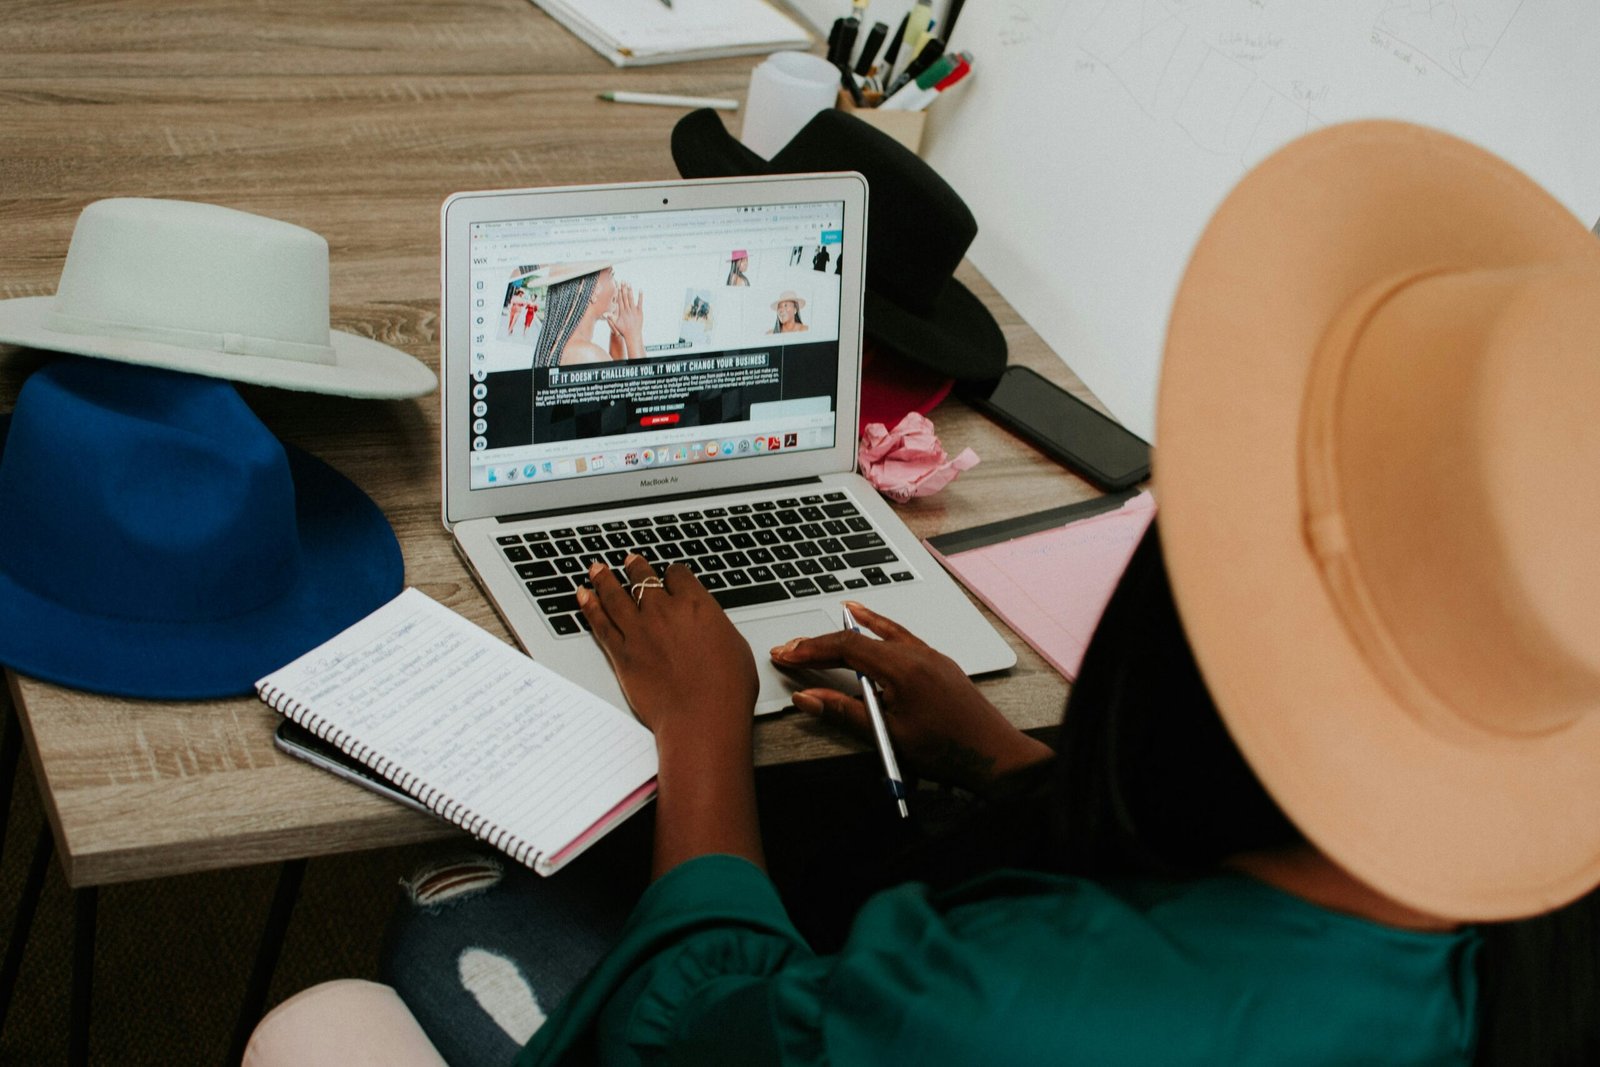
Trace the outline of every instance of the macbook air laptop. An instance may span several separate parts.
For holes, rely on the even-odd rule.
[[[771,666],[767,650],[789,639],[838,630],[843,600],[854,599],[904,624],[973,674],[1011,667],[1015,654],[856,469],[867,186],[857,173],[458,193],[442,208],[443,517],[457,548],[523,648],[535,659],[621,706],[625,700],[576,603],[593,559],[617,569],[635,551],[662,569],[676,561],[692,568],[750,642],[762,680],[757,712],[779,711],[815,677],[792,678]]]

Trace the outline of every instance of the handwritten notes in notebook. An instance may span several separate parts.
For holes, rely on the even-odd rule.
[[[808,48],[811,36],[795,21],[765,0],[674,0],[670,5],[658,0],[532,0],[573,33],[618,66],[660,63]]]
[[[932,538],[925,542],[944,567],[1066,678],[1075,678],[1090,638],[1116,584],[1155,513],[1155,502],[1148,492],[1124,494]]]
[[[417,590],[409,588],[389,604],[256,684],[263,701],[342,748],[439,814],[543,874],[552,872],[653,796],[657,759],[653,736],[634,717],[567,681]]]

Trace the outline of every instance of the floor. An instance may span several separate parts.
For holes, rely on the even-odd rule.
[[[125,1065],[222,1063],[276,882],[277,868],[249,868],[107,887],[100,890],[91,1040],[92,1062]],[[269,1006],[312,984],[336,977],[375,977],[383,930],[397,900],[399,880],[430,856],[463,847],[465,841],[311,860],[269,995]],[[881,828],[887,848],[897,832],[869,756],[839,758],[813,767],[765,770],[757,779],[773,873],[815,871],[814,859],[830,853],[831,827]],[[52,861],[0,1045],[0,1065],[47,1065],[66,1061],[71,949],[71,897],[56,864]],[[9,935],[31,851],[44,817],[26,756],[19,767],[0,865],[0,930]]]
[[[94,1063],[184,1065],[223,1062],[276,881],[276,867],[259,867],[104,887],[99,896],[91,1049]],[[398,894],[397,881],[431,851],[427,847],[312,860],[307,870],[269,998],[272,1004],[311,984],[338,976],[375,976],[382,929]],[[72,925],[71,897],[57,864],[52,860],[0,1046],[0,1063],[11,1065],[59,1064],[66,1062]],[[26,758],[19,769],[0,870],[0,929],[8,939],[33,846],[44,817]]]

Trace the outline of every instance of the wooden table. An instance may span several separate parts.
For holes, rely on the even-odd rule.
[[[457,189],[672,178],[668,138],[677,110],[601,103],[595,93],[617,87],[742,97],[754,59],[728,60],[618,71],[524,0],[366,4],[337,0],[171,5],[145,0],[76,11],[71,4],[29,4],[8,15],[0,87],[6,150],[0,157],[0,298],[52,294],[78,210],[99,197],[140,195],[205,200],[290,221],[322,233],[330,241],[333,325],[393,344],[438,368],[438,204]],[[182,704],[123,700],[76,692],[12,674],[10,683],[70,885],[87,886],[420,841],[455,831],[278,754],[271,741],[274,713],[252,698]],[[407,580],[509,641],[509,635],[454,554],[439,518],[437,395],[410,402],[368,402],[245,387],[246,397],[277,434],[328,460],[368,492],[390,517],[404,550]],[[929,535],[1095,495],[1090,487],[957,401],[933,413],[947,447],[974,446],[984,462],[942,493],[899,509],[915,533]],[[1019,664],[981,686],[1014,722],[1028,729],[1057,722],[1067,685],[1014,636]],[[854,747],[797,715],[762,720],[755,740],[762,765],[820,758]],[[1006,329],[1013,359],[1084,392],[1061,363],[975,272],[960,275],[990,304]],[[21,377],[40,357],[0,347],[0,408],[9,408]]]
[[[743,98],[753,58],[618,71],[525,0],[276,0],[268,5],[238,0],[131,0],[100,6],[42,1],[7,5],[0,40],[0,299],[53,293],[78,210],[101,197],[169,197],[218,203],[306,226],[329,239],[334,327],[375,337],[438,367],[438,205],[455,190],[675,177],[667,143],[678,110],[607,104],[594,95],[610,88]],[[7,672],[7,680],[68,884],[78,890],[78,916],[93,930],[93,886],[428,840],[457,831],[279,754],[271,741],[276,715],[252,697],[174,704],[93,696]],[[510,636],[451,550],[438,505],[438,398],[380,404],[246,387],[241,392],[275,433],[338,466],[382,507],[405,549],[406,579],[508,641]],[[983,464],[937,495],[898,509],[923,537],[1094,496],[1093,489],[962,404],[949,401],[932,416],[949,451],[973,445]],[[1022,729],[1052,725],[1060,716],[1067,682],[1000,624],[1019,656],[1013,671],[980,681],[985,693]],[[798,715],[778,715],[757,725],[757,763],[812,760],[859,748]],[[969,266],[959,275],[993,308],[1010,342],[1012,358],[1085,395],[1082,385]],[[21,381],[44,357],[0,345],[0,410],[10,409]]]
[[[159,0],[126,0],[117,4],[12,3],[0,28],[0,298],[52,294],[76,216],[86,203],[110,196],[169,197],[213,202],[297,223],[325,235],[331,246],[332,325],[399,347],[437,368],[439,203],[457,190],[674,177],[667,137],[679,111],[600,102],[596,93],[617,88],[743,98],[753,58],[618,71],[525,0],[402,0],[381,5],[347,0],[220,0],[176,6]],[[72,691],[7,672],[8,681],[67,880],[75,888],[423,841],[456,831],[279,754],[271,742],[275,714],[251,697],[183,704],[122,700]],[[410,402],[364,402],[246,387],[245,396],[274,432],[333,463],[371,495],[391,519],[404,549],[407,580],[505,639],[510,637],[455,555],[439,517],[437,395]],[[946,447],[974,446],[983,464],[937,496],[899,508],[915,533],[930,535],[1096,495],[1093,489],[969,409],[952,400],[933,414]],[[1032,729],[1058,721],[1067,685],[1062,679],[1001,625],[1019,654],[1017,667],[980,685],[1014,723]],[[759,764],[812,760],[857,747],[792,713],[763,720],[755,731]],[[974,271],[960,274],[995,311],[1010,341],[1011,357],[1084,395],[1081,384]],[[0,409],[9,409],[21,380],[43,357],[0,345]]]

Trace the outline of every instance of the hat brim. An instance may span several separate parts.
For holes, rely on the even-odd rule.
[[[1298,458],[1301,408],[1312,355],[1335,313],[1358,292],[1380,279],[1428,268],[1471,269],[1600,257],[1600,246],[1579,221],[1520,172],[1479,148],[1437,132],[1401,123],[1363,122],[1330,128],[1294,142],[1247,175],[1219,208],[1193,253],[1172,309],[1160,390],[1155,478],[1162,509],[1162,541],[1180,614],[1211,693],[1240,749],[1273,797],[1313,844],[1356,877],[1391,897],[1433,915],[1464,920],[1499,920],[1538,913],[1571,901],[1600,882],[1600,714],[1542,736],[1503,736],[1465,724],[1448,734],[1408,713],[1373,672],[1332,604],[1304,533]]]
[[[918,316],[868,289],[865,294],[863,328],[866,336],[945,376],[959,380],[986,380],[998,377],[1007,366],[1007,345],[1000,327],[983,303],[954,277],[947,282],[929,317]]]
[[[228,618],[183,623],[151,622],[94,615],[66,608],[0,573],[0,662],[28,676],[77,689],[144,699],[208,699],[251,693],[254,682],[343,630],[399,594],[403,586],[404,564],[394,532],[380,510],[360,489],[328,465],[297,448],[285,445],[294,484],[302,564],[295,583],[278,599],[254,611]],[[0,457],[12,417],[0,415]]]
[[[960,380],[985,380],[997,377],[1007,365],[1005,336],[984,303],[953,277],[933,305],[933,313],[921,317],[869,289],[865,291],[864,332],[870,338],[939,373]],[[687,178],[749,176],[777,173],[770,163],[737,140],[714,111],[708,109],[688,115],[673,128],[672,153],[680,173]]]
[[[434,372],[409,354],[368,338],[340,331],[330,331],[330,345],[336,354],[334,363],[323,364],[202,350],[139,340],[67,333],[46,327],[45,319],[54,297],[29,297],[0,301],[0,342],[38,349],[93,357],[272,387],[366,399],[404,399],[429,394],[438,386]]]
[[[671,137],[671,152],[680,174],[689,179],[771,174],[775,172],[769,161],[747,147],[731,134],[717,114],[710,109],[700,109],[687,114],[675,124]]]

